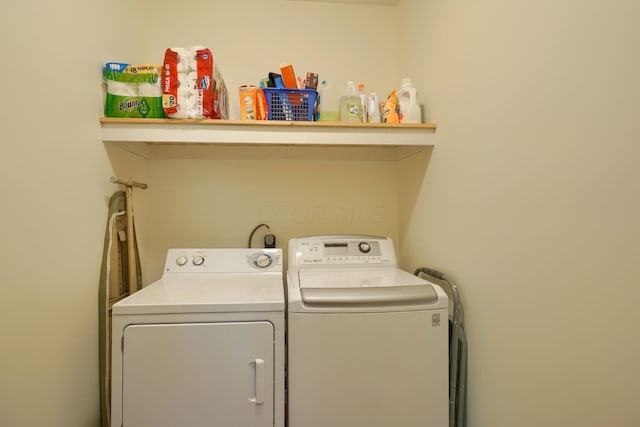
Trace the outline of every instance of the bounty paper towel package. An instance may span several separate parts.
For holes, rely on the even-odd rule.
[[[199,46],[183,48],[179,47],[166,49],[162,73],[162,105],[167,117],[178,119],[226,119],[228,115],[227,90],[226,86],[211,52],[208,48]]]
[[[162,89],[160,80],[161,66],[156,64],[142,65],[133,65],[115,62],[110,62],[105,64],[103,71],[103,76],[106,86],[105,117],[161,118],[165,117],[164,111],[162,107]]]

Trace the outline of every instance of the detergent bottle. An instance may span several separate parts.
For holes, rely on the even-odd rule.
[[[339,121],[338,103],[338,99],[334,92],[333,88],[328,80],[322,80],[318,89],[318,103],[315,116],[315,120],[320,121]]]
[[[362,106],[361,99],[356,88],[356,86],[353,81],[348,81],[345,89],[340,98],[339,113],[340,111],[340,121],[348,123],[362,123]]]
[[[402,78],[400,88],[397,92],[400,114],[400,123],[421,123],[422,120],[421,115],[421,110],[417,100],[417,90],[413,87],[411,78]]]

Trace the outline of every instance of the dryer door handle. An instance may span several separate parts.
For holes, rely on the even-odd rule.
[[[254,397],[249,398],[250,402],[256,405],[264,404],[265,373],[265,368],[264,359],[257,358],[249,365],[255,365],[255,392]]]

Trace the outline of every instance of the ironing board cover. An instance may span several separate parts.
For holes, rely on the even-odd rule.
[[[111,196],[109,203],[109,212],[106,230],[99,286],[99,349],[101,427],[110,427],[111,344],[111,307],[114,303],[128,295],[128,264],[126,202],[125,191],[118,191]],[[134,241],[136,265],[136,289],[141,289],[142,281],[140,264],[134,225]]]

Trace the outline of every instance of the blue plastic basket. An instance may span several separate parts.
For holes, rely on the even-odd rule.
[[[308,89],[292,89],[270,88],[265,88],[264,91],[268,106],[268,120],[283,121],[313,121],[315,106],[317,95],[317,91]]]

